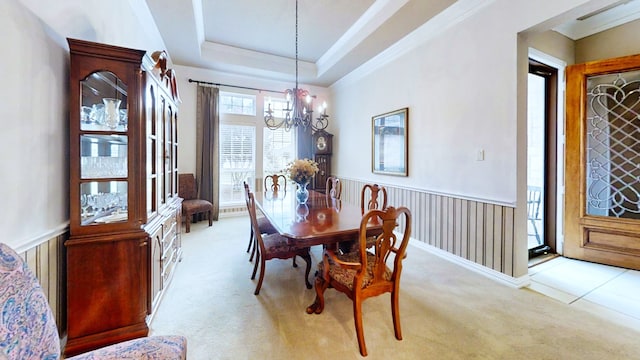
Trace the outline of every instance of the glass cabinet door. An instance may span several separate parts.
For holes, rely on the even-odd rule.
[[[81,81],[80,128],[80,185],[79,194],[81,226],[127,221],[128,195],[128,130],[127,87],[114,73],[106,71],[99,71],[93,73]]]

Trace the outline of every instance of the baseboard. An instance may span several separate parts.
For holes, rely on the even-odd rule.
[[[460,257],[448,252],[412,238],[410,240],[410,244],[419,249],[423,250],[446,260],[501,283],[514,288],[520,288],[528,286],[530,283],[530,279],[528,274],[517,278],[509,276],[503,273],[497,271]]]

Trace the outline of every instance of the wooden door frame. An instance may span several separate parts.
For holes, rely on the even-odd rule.
[[[640,269],[640,241],[637,240],[640,233],[640,223],[636,220],[606,217],[597,217],[586,214],[586,167],[582,165],[586,162],[585,148],[586,144],[586,85],[588,76],[604,75],[626,71],[640,70],[640,54],[578,64],[566,68],[566,150],[565,173],[579,175],[567,178],[565,186],[565,232],[564,255],[568,257],[596,262],[626,268]]]
[[[551,65],[546,64],[542,59],[533,58],[529,55],[529,68],[528,72],[544,77],[546,82],[545,97],[546,104],[545,105],[544,148],[544,168],[543,191],[544,200],[543,203],[543,216],[542,223],[544,240],[543,243],[549,246],[553,252],[558,252],[557,234],[557,211],[558,167],[557,163],[558,155],[558,93],[559,89],[558,78],[558,73],[559,69]]]

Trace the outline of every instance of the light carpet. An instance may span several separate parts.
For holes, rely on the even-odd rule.
[[[364,333],[370,359],[640,359],[640,332],[607,320],[606,316],[570,306],[527,289],[514,289],[463,268],[410,245],[401,280],[400,309],[403,341],[394,338],[389,295],[385,294],[365,301],[363,305]],[[327,289],[325,308],[322,314],[306,314],[305,309],[315,299],[315,291],[306,289],[303,281],[304,267],[293,268],[290,260],[271,260],[267,262],[265,279],[259,296],[254,295],[256,280],[249,279],[253,266],[246,251],[249,233],[249,217],[235,217],[218,220],[209,228],[205,222],[193,223],[190,234],[182,234],[184,255],[150,325],[152,334],[180,334],[188,338],[188,360],[223,359],[345,359],[360,358],[353,320],[352,303],[346,296],[331,289]],[[321,248],[312,248],[314,268],[320,258]]]

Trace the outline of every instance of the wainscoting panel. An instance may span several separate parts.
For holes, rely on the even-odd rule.
[[[407,206],[413,215],[412,238],[478,264],[510,276],[514,276],[514,246],[515,234],[514,217],[515,209],[511,206],[491,203],[416,190],[385,185],[388,195],[388,204],[394,206]],[[362,187],[367,183],[357,180],[342,178],[342,200],[359,206]],[[399,231],[404,231],[404,224],[400,224]]]
[[[64,242],[67,238],[69,234],[65,233],[57,236],[34,247],[20,254],[23,258],[31,270],[34,271],[42,287],[52,309],[59,331],[66,329],[66,314],[65,271],[64,265],[65,253]]]

